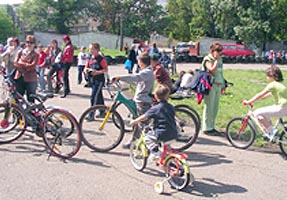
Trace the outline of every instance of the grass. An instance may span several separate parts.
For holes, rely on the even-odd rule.
[[[226,94],[221,96],[219,110],[216,120],[216,128],[224,132],[227,124],[232,118],[246,115],[248,108],[240,103],[243,99],[249,99],[262,90],[267,85],[267,81],[264,70],[231,70],[229,69],[224,71],[224,75],[226,79],[234,84],[234,86],[228,87],[226,91]],[[199,114],[202,119],[203,101],[199,106],[197,103],[195,98],[193,99],[185,99],[178,101],[174,100],[170,100],[171,103],[175,105],[178,104],[185,104],[189,105],[195,109]],[[257,108],[274,104],[274,99],[272,97],[256,102],[254,105],[255,110]],[[255,146],[263,146],[267,143],[261,139],[262,137],[258,137],[255,142]],[[283,77],[287,77],[287,72],[282,70]]]
[[[102,47],[101,50],[102,53],[107,56],[112,56],[110,57],[115,58],[115,56],[125,56],[125,52],[123,51],[108,49]],[[78,55],[78,54],[80,51],[79,47],[78,49],[75,49],[74,51],[74,55]],[[87,53],[90,51],[87,49],[86,52]]]

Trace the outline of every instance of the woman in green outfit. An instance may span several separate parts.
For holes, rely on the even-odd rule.
[[[214,78],[214,82],[211,90],[210,90],[208,95],[204,95],[204,99],[203,120],[203,125],[202,127],[203,133],[211,135],[217,135],[221,134],[215,129],[215,122],[218,111],[219,105],[220,96],[225,92],[225,89],[223,73],[223,64],[222,59],[220,55],[223,48],[219,43],[213,43],[210,47],[210,53],[206,56],[205,56],[203,60],[202,65],[203,70],[208,71],[209,71]]]

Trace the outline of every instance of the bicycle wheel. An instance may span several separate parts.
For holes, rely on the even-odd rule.
[[[107,152],[113,149],[119,145],[123,138],[124,134],[124,125],[122,120],[119,114],[115,110],[111,111],[109,116],[105,116],[108,114],[108,107],[101,105],[97,105],[91,107],[85,111],[82,115],[80,119],[80,125],[82,132],[82,138],[84,143],[90,148],[96,151],[101,152]],[[101,111],[107,114],[104,116],[97,116],[96,114]],[[115,119],[118,123],[113,123]],[[119,128],[115,125],[115,124],[119,124]],[[105,125],[102,128],[101,125]]]
[[[281,150],[284,156],[287,157],[287,135],[285,131],[287,130],[283,131],[282,132],[280,136],[280,138],[279,145]]]
[[[121,110],[121,113],[123,113],[121,116],[122,119],[124,124],[124,131],[127,132],[131,132],[133,131],[133,127],[134,126],[130,125],[130,121],[131,121],[133,117],[128,108],[122,103],[118,103],[115,107],[114,109],[117,110]],[[113,120],[114,122],[117,127],[120,128],[120,126],[116,120],[114,118]]]
[[[43,139],[49,151],[54,155],[61,158],[70,158],[74,156],[79,150],[81,145],[81,130],[77,121],[72,114],[65,110],[57,109],[53,109],[48,111],[48,113],[44,117],[44,121],[43,125],[44,129]]]
[[[190,172],[189,167],[186,162],[185,160],[180,159],[176,158],[178,157],[172,156],[165,161],[165,173],[168,178],[169,178],[168,181],[171,186],[175,189],[177,190],[181,190],[185,188],[190,182]]]
[[[245,149],[252,145],[255,139],[256,132],[253,126],[248,119],[246,122],[245,119],[241,117],[236,117],[238,118],[233,118],[227,125],[226,132],[227,134],[226,135],[228,140],[231,144],[234,147],[242,149]]]
[[[133,166],[136,170],[141,171],[146,167],[148,155],[147,156],[147,151],[146,147],[141,144],[139,146],[139,139],[132,142],[130,146],[130,159]]]
[[[9,143],[13,141],[18,139],[21,135],[23,135],[26,129],[27,125],[25,117],[21,110],[20,110],[18,106],[12,105],[14,104],[10,105],[7,103],[1,103],[0,106],[0,144]],[[5,114],[6,112],[6,116],[5,118]],[[8,111],[8,116],[7,114]]]
[[[195,116],[189,111],[186,109],[179,108],[175,108],[175,119],[177,127],[178,133],[178,137],[175,141],[171,143],[171,148],[178,151],[182,151],[185,150],[194,144],[198,136],[200,128]]]
[[[176,108],[182,109],[186,109],[192,113],[195,117],[198,123],[199,127],[200,130],[201,126],[201,120],[199,115],[197,111],[190,106],[183,104],[179,104],[174,106]]]

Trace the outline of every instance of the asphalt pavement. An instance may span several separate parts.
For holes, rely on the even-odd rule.
[[[34,134],[27,133],[20,139],[10,144],[0,145],[0,199],[7,200],[69,200],[73,199],[94,200],[130,200],[135,199],[139,200],[154,199],[163,200],[167,199],[188,200],[218,199],[223,200],[250,200],[271,199],[286,200],[287,176],[285,170],[287,166],[287,162],[280,153],[279,147],[274,145],[270,148],[256,148],[252,147],[246,150],[241,150],[233,148],[224,137],[207,136],[201,133],[196,143],[186,151],[191,171],[195,177],[195,182],[183,191],[179,192],[172,189],[165,183],[165,193],[161,195],[155,193],[153,187],[154,183],[163,179],[162,171],[153,163],[149,163],[147,169],[142,173],[136,171],[131,165],[129,158],[129,152],[120,146],[108,153],[95,153],[83,144],[75,158],[64,161],[52,156],[48,161],[48,155],[45,146],[41,139]],[[69,110],[79,119],[81,115],[89,106],[90,89],[77,84],[77,68],[73,67],[70,72],[71,94],[63,99],[58,95],[47,101],[46,105],[55,105],[64,107]],[[241,64],[231,65],[226,64],[225,68],[236,68],[265,69],[267,65],[246,65]],[[116,65],[108,67],[110,75],[126,74],[123,65]],[[182,64],[178,66],[178,70],[185,70],[189,68],[197,68],[201,64]],[[106,104],[110,103],[109,96],[105,93]],[[130,135],[126,134],[124,140],[129,139]],[[286,68],[285,64],[282,68]]]

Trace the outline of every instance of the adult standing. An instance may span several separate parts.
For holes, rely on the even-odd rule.
[[[78,74],[78,78],[77,83],[80,84],[81,84],[83,77],[83,71],[85,67],[88,57],[88,56],[85,51],[86,51],[86,47],[84,45],[83,47],[82,45],[81,50],[78,55],[77,58]]]
[[[59,72],[60,68],[59,67],[61,59],[62,51],[58,46],[58,41],[54,39],[54,40],[51,41],[51,54],[50,61],[51,59],[50,69],[47,78],[48,91],[49,93],[53,93],[52,81],[52,76],[56,73],[58,77]],[[58,78],[57,79],[57,85],[59,85],[58,80]]]
[[[89,80],[91,84],[92,92],[90,98],[90,102],[91,106],[96,105],[104,105],[104,100],[103,96],[102,89],[105,83],[105,75],[108,71],[107,61],[105,59],[100,52],[100,45],[97,43],[91,43],[89,47],[91,55],[91,57],[87,62],[85,68],[86,73],[89,75]],[[96,113],[89,113],[89,116],[85,120],[90,121],[94,120],[94,114]],[[100,110],[100,113],[95,117],[103,117],[105,113],[103,112],[105,111]]]
[[[36,40],[35,36],[29,34],[26,38],[26,48],[18,52],[15,59],[14,65],[17,70],[14,77],[16,84],[16,89],[22,96],[26,93],[28,101],[33,102],[35,101],[32,97],[31,99],[31,94],[35,94],[36,93],[37,83],[37,78],[36,65],[38,64],[38,60],[39,56],[35,50],[35,46]]]
[[[172,47],[172,50],[170,55],[171,63],[172,75],[176,74],[177,73],[176,64],[176,57],[177,59],[176,51],[175,47]]]
[[[215,128],[215,122],[218,111],[219,105],[220,95],[225,92],[225,87],[223,73],[223,63],[220,54],[223,48],[219,43],[213,43],[210,47],[210,52],[208,55],[204,57],[202,64],[202,70],[209,71],[214,78],[214,82],[212,86],[212,89],[210,90],[208,95],[204,95],[204,99],[203,120],[203,125],[202,129],[205,134],[214,135],[219,135],[219,133]]]
[[[64,94],[60,97],[63,98],[64,98],[71,92],[69,82],[69,71],[74,59],[74,48],[71,41],[70,37],[68,35],[64,35],[62,38],[64,43],[65,43],[65,47],[63,51],[61,62],[63,71],[63,82]]]
[[[133,71],[133,68],[134,66],[137,62],[137,57],[135,49],[135,45],[132,45],[132,46],[128,54],[128,58],[131,62],[131,67],[128,72],[130,75]]]

